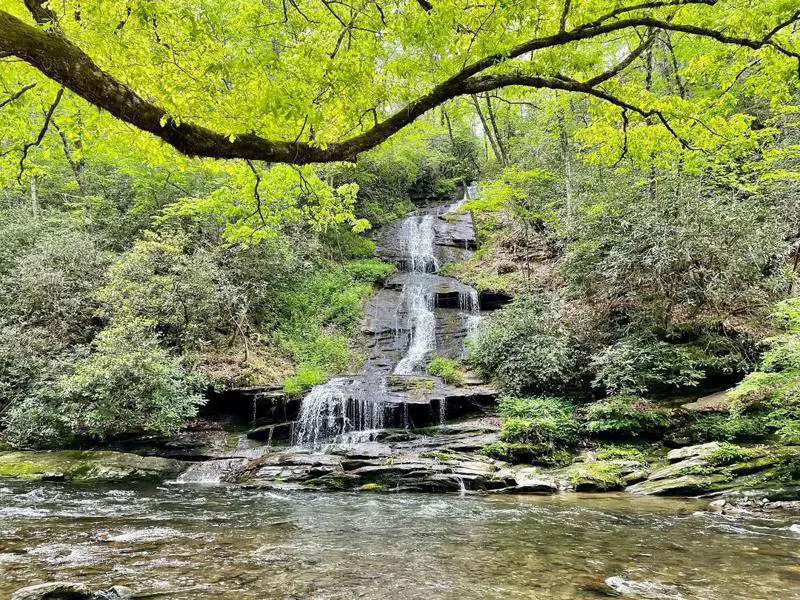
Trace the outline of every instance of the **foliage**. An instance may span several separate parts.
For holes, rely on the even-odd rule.
[[[381,280],[385,279],[396,271],[396,266],[374,258],[368,258],[366,259],[352,260],[345,263],[344,269],[354,280],[362,282],[375,283]]]
[[[301,366],[297,369],[297,373],[286,378],[284,382],[284,392],[289,396],[296,397],[300,396],[314,386],[325,382],[327,378],[325,371],[318,366],[301,364]]]
[[[566,387],[575,380],[578,360],[575,351],[565,333],[556,320],[555,308],[543,301],[532,297],[517,298],[511,305],[500,310],[479,330],[469,355],[469,361],[478,367],[484,375],[499,380],[510,393],[529,392],[552,392]]]
[[[578,423],[573,415],[573,407],[562,399],[550,397],[520,397],[504,396],[499,401],[498,410],[503,420],[503,427],[500,436],[504,442],[531,444],[550,448],[565,447],[572,445],[577,442]]]
[[[646,400],[631,395],[620,395],[607,398],[591,404],[586,407],[583,413],[584,426],[586,431],[593,435],[608,436],[649,437],[662,434],[671,424],[670,413],[665,409],[656,407]]]
[[[440,377],[447,383],[459,385],[463,383],[464,379],[464,374],[457,361],[438,355],[434,355],[431,359],[428,365],[428,374]]]
[[[594,385],[602,388],[611,393],[627,394],[642,393],[662,387],[673,388],[696,386],[703,376],[703,371],[696,368],[694,357],[683,348],[650,338],[624,338],[593,356],[591,366],[595,374]]]

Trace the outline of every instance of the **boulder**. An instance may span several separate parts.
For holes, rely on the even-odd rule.
[[[515,485],[504,490],[509,493],[532,494],[554,494],[560,492],[560,486],[558,481],[551,475],[542,473],[540,469],[536,467],[517,469],[514,474]]]
[[[26,587],[18,590],[11,595],[11,600],[89,600],[96,597],[84,584],[69,582],[50,582]]]
[[[707,413],[714,412],[728,412],[730,407],[731,399],[727,392],[722,391],[699,398],[692,402],[681,405],[682,409],[689,412]]]
[[[720,444],[717,442],[710,442],[708,443],[684,447],[671,450],[667,455],[668,461],[672,463],[685,460],[685,459],[695,457],[702,458],[706,458],[719,448]]]
[[[604,461],[593,460],[573,464],[562,472],[572,490],[579,492],[601,492],[621,490],[625,487],[625,481],[623,477],[623,470],[621,466],[613,463]]]
[[[51,479],[60,479],[78,482],[117,482],[139,480],[161,480],[174,478],[186,468],[186,463],[172,459],[157,457],[146,457],[133,454],[110,451],[54,451],[52,452],[0,452],[0,477],[8,477],[37,480]]]
[[[627,492],[638,495],[660,495],[683,496],[696,496],[708,492],[716,485],[726,481],[727,476],[720,474],[712,475],[684,475],[679,477],[654,480],[647,480],[625,488]]]

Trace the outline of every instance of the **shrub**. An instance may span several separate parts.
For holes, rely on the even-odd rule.
[[[69,373],[11,408],[5,420],[7,426],[6,439],[14,447],[35,447],[62,446],[77,434],[87,434],[97,437],[132,432],[152,432],[168,434],[178,430],[188,418],[193,417],[204,400],[195,390],[203,383],[200,379],[185,372],[178,357],[171,355],[159,345],[159,340],[146,321],[135,319],[113,324],[98,335],[93,344],[92,352],[77,360]]]
[[[687,349],[648,337],[628,337],[596,354],[591,361],[591,367],[595,374],[594,385],[614,394],[632,394],[648,392],[658,388],[678,388],[696,386],[703,377],[705,372],[697,368],[697,362],[692,352]]]
[[[663,433],[671,424],[670,413],[665,409],[656,407],[646,400],[631,395],[618,395],[588,405],[584,411],[585,429],[590,433],[603,436],[626,437],[646,437]]]
[[[547,448],[568,447],[576,443],[579,425],[573,415],[573,407],[561,399],[549,397],[507,397],[500,398],[498,409],[503,421],[503,427],[500,436],[504,442],[534,444]]]
[[[635,446],[627,445],[611,445],[604,446],[598,450],[596,455],[598,460],[621,460],[634,461],[643,464],[647,462],[646,456],[641,449]]]
[[[565,332],[558,323],[554,309],[547,303],[529,298],[519,298],[507,307],[496,312],[481,328],[471,345],[469,361],[477,366],[483,375],[499,380],[510,393],[551,393],[565,388],[576,380],[577,363],[574,350]]]
[[[757,449],[745,448],[732,443],[724,442],[715,450],[711,454],[708,459],[710,463],[721,466],[730,464],[751,458],[763,455],[763,452]]]
[[[396,271],[396,267],[379,259],[373,258],[365,258],[367,259],[352,260],[345,263],[344,269],[354,280],[372,283],[385,279]]]
[[[159,345],[159,340],[145,321],[135,319],[115,324],[100,333],[94,343],[94,351],[86,358],[78,362],[72,375],[61,382],[64,396],[79,405],[78,426],[91,434],[99,436],[135,431],[171,433],[180,428],[187,419],[196,415],[197,409],[205,400],[194,391],[203,383],[198,379],[190,376],[182,369],[180,358],[170,354]]]
[[[552,467],[567,465],[572,459],[572,455],[568,450],[543,447],[539,445],[498,441],[483,446],[478,452],[488,457],[516,464],[529,463]]]
[[[463,383],[464,379],[464,374],[456,361],[436,354],[432,359],[428,367],[428,374],[440,377],[447,383],[459,385]]]
[[[327,379],[326,373],[320,368],[316,366],[300,366],[296,374],[287,378],[284,383],[284,392],[290,396],[296,397],[301,395],[316,385],[324,383]]]
[[[707,415],[691,416],[685,433],[692,442],[725,441],[731,442],[738,441],[755,441],[763,439],[769,435],[767,420],[764,415],[734,415],[713,414]]]

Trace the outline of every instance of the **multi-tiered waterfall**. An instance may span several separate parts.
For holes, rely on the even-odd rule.
[[[453,279],[439,275],[440,265],[467,257],[475,245],[470,214],[458,211],[471,192],[468,188],[461,200],[453,204],[424,209],[386,228],[381,232],[378,246],[381,257],[396,264],[399,271],[368,303],[364,331],[373,335],[371,351],[362,372],[358,375],[337,377],[312,389],[302,402],[293,439],[294,444],[316,447],[328,442],[366,439],[386,426],[410,426],[412,414],[421,414],[421,407],[426,407],[443,421],[447,410],[443,394],[426,393],[418,378],[426,375],[429,362],[434,353],[457,358],[463,357],[465,340],[479,324],[479,303],[477,291]]]

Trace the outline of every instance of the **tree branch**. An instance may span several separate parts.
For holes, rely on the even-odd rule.
[[[64,88],[62,85],[59,89],[53,101],[45,115],[45,121],[35,141],[24,144],[21,158],[19,164],[20,169],[16,180],[21,184],[24,171],[24,164],[31,147],[38,146],[42,142],[47,132],[54,113],[57,107],[60,102],[64,92]]]
[[[458,96],[486,91],[507,85],[530,85],[532,79],[539,81],[534,87],[547,87],[592,95],[639,114],[656,117],[680,140],[661,113],[640,109],[588,84],[598,85],[597,78],[584,84],[567,78],[528,78],[521,84],[520,76],[470,79],[490,68],[537,50],[564,45],[638,27],[674,31],[756,50],[766,47],[800,60],[800,53],[784,48],[769,38],[754,40],[732,36],[717,30],[645,16],[617,19],[620,15],[638,10],[689,5],[714,5],[717,0],[675,0],[650,2],[617,9],[592,22],[552,35],[533,39],[473,62],[390,116],[359,135],[320,147],[308,142],[265,139],[253,133],[243,133],[233,137],[190,122],[177,122],[161,107],[144,99],[127,85],[101,69],[85,52],[61,34],[46,31],[28,24],[0,9],[0,54],[13,54],[91,103],[106,110],[119,119],[160,138],[184,154],[225,159],[236,158],[297,164],[356,160],[357,155],[377,146],[428,111]],[[637,57],[635,50],[611,76],[622,70]],[[25,0],[34,6],[46,11],[39,0]]]
[[[23,95],[28,91],[37,85],[36,81],[25,86],[13,94],[8,98],[0,103],[0,109],[13,102],[19,98]]]

